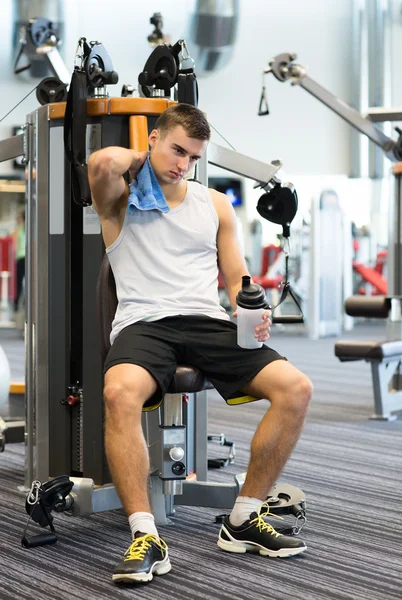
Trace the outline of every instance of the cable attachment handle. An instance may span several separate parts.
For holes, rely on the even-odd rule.
[[[258,112],[258,116],[265,116],[269,114],[269,110],[267,98],[265,82],[265,78],[266,74],[270,72],[272,70],[270,66],[263,70],[262,77],[262,88]]]
[[[34,480],[28,495],[25,500],[25,509],[29,516],[22,535],[21,542],[22,546],[26,548],[32,548],[57,542],[57,535],[53,524],[52,509],[60,512],[68,509],[72,506],[73,500],[70,494],[74,483],[66,475],[56,477],[43,484],[39,480]],[[31,519],[41,527],[49,527],[50,531],[27,538],[27,531]]]
[[[289,281],[289,268],[290,244],[289,238],[283,236],[281,242],[281,248],[285,257],[285,280],[279,285],[282,289],[281,295],[279,301],[273,306],[269,306],[269,310],[273,311],[284,302],[288,295],[289,295],[299,312],[298,314],[282,315],[277,316],[273,315],[271,319],[273,323],[280,324],[295,324],[304,323],[304,315],[300,304],[295,294],[294,294]]]

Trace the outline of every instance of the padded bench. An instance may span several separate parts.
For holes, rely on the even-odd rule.
[[[391,414],[402,410],[402,377],[399,373],[402,362],[402,340],[388,341],[368,341],[364,340],[352,341],[341,341],[335,343],[335,354],[341,362],[364,360],[371,363],[374,396],[375,414],[370,418],[384,420],[395,420],[397,415]]]

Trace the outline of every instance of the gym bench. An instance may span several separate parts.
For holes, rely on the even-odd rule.
[[[402,376],[400,372],[402,361],[402,339],[395,340],[375,341],[360,340],[356,341],[338,341],[335,345],[335,354],[341,362],[364,360],[371,364],[375,411],[371,419],[392,421],[398,417],[394,413],[402,410]],[[361,317],[388,318],[391,305],[391,299],[386,297],[369,297],[353,296],[345,301],[345,312],[349,315],[355,317]]]
[[[372,378],[373,386],[375,412],[371,418],[382,420],[396,420],[396,415],[391,414],[397,411],[402,411],[402,390],[393,388],[393,382],[394,377],[401,378],[398,374],[402,361],[402,340],[396,341],[340,341],[335,344],[335,354],[341,362],[364,360],[371,363]]]

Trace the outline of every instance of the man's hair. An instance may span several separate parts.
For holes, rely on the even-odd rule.
[[[170,130],[177,126],[182,126],[188,137],[200,140],[205,140],[209,141],[211,135],[211,131],[208,122],[202,112],[197,108],[189,104],[183,103],[177,103],[166,109],[159,117],[156,123],[155,128],[159,130],[163,139]]]

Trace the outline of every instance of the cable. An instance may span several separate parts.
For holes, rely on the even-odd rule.
[[[39,84],[38,84],[21,100],[5,115],[0,119],[0,123],[14,110],[31,94],[36,90]]]
[[[209,122],[210,127],[228,144],[232,149],[232,150],[236,151],[236,150],[224,136],[210,123]]]

